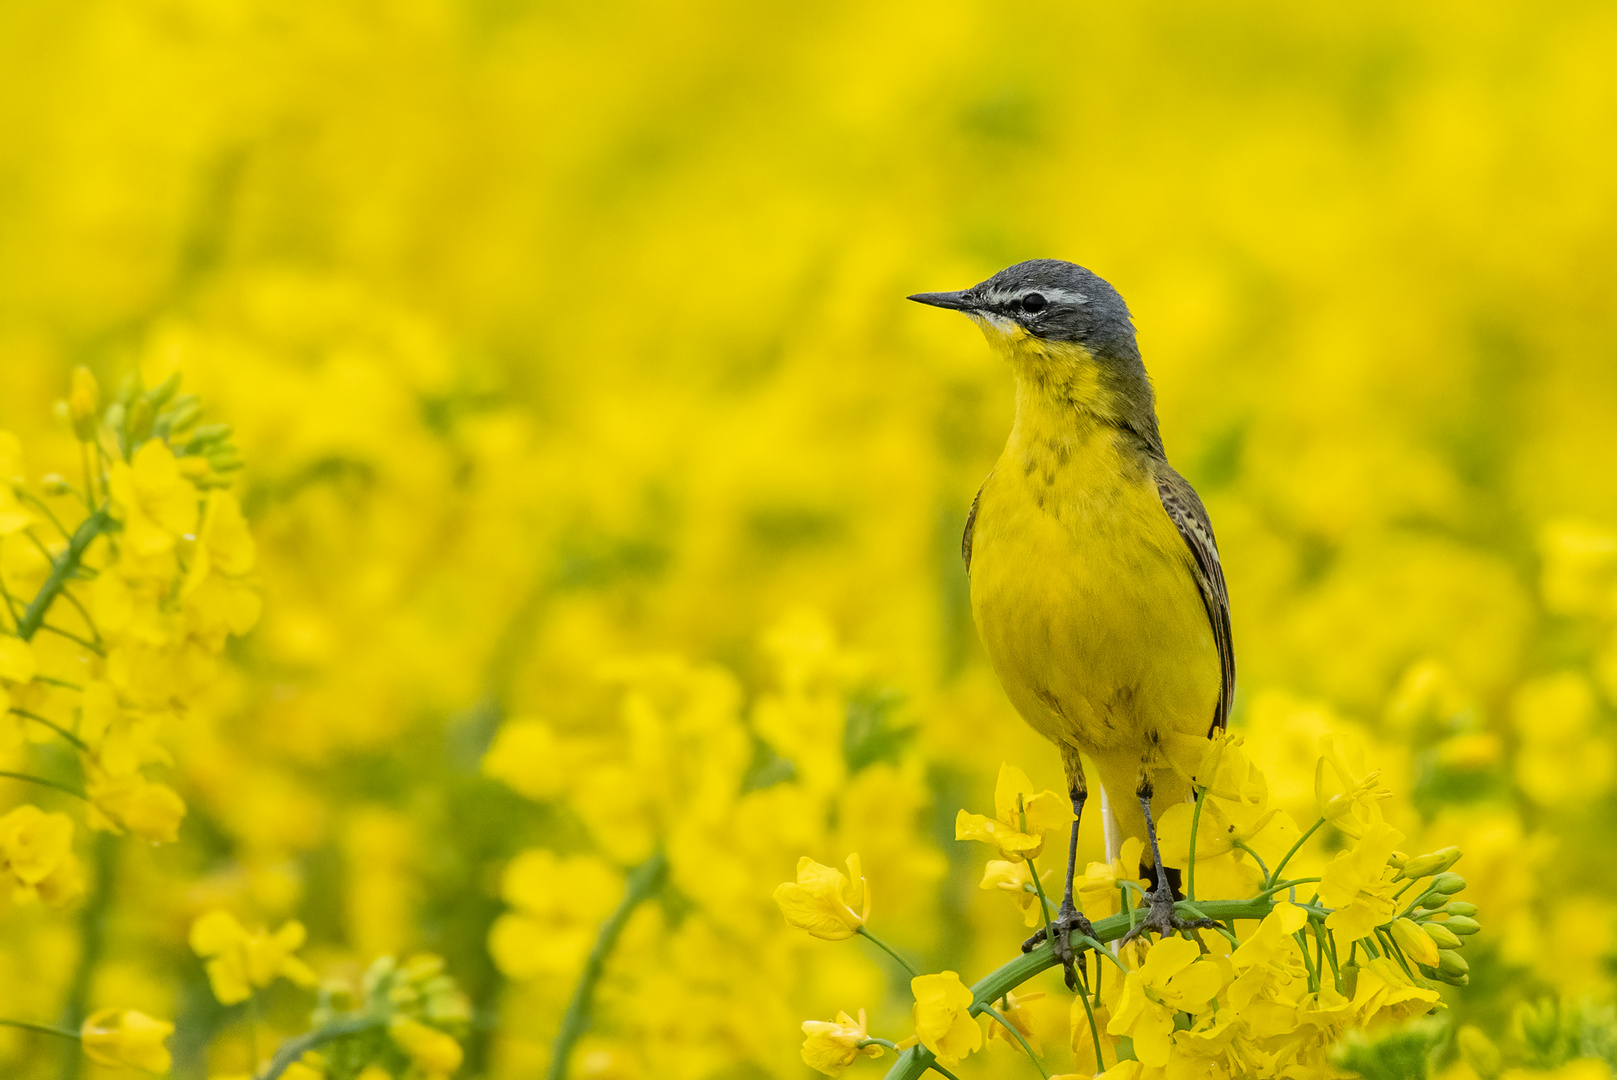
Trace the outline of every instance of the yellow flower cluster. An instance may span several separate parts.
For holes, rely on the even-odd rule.
[[[1606,854],[1617,845],[1617,474],[1606,467],[1617,409],[1610,120],[1617,27],[1601,4],[1367,5],[718,5],[134,0],[0,6],[0,413],[0,726],[0,1017],[61,1030],[0,1027],[0,1076],[60,1080],[86,1016],[142,1057],[153,1038],[131,1011],[172,1023],[177,1080],[254,1076],[283,1043],[333,1023],[372,1026],[308,1051],[284,1076],[379,1080],[446,1067],[448,1044],[390,1024],[356,981],[378,956],[440,955],[475,1009],[475,1025],[411,1018],[458,1042],[462,1077],[542,1076],[565,1043],[575,1078],[800,1076],[803,1018],[866,1074],[907,1059],[871,1038],[914,1031],[916,996],[870,934],[928,974],[994,972],[1060,891],[1060,836],[993,798],[1002,760],[1026,769],[1025,797],[1060,788],[1057,760],[1009,707],[976,644],[958,542],[970,498],[1004,446],[1012,384],[972,330],[908,311],[903,294],[966,284],[1029,255],[1073,257],[1116,283],[1134,311],[1170,457],[1208,503],[1229,582],[1241,679],[1232,724],[1256,773],[1224,780],[1164,830],[1195,868],[1198,905],[1242,902],[1285,855],[1285,836],[1328,818],[1283,872],[1312,882],[1273,900],[1342,913],[1327,938],[1376,923],[1448,1007],[1419,1023],[1345,1028],[1330,1068],[1381,1078],[1418,1059],[1449,1080],[1595,1070],[1610,1052],[1617,918]],[[1196,1043],[1189,1011],[1175,1013],[1168,1068],[1183,1072],[1276,1056],[1262,1010],[1321,1025],[1327,986],[1277,989],[1278,969],[1328,969],[1311,910],[1302,945],[1235,973],[1229,939],[1204,930],[1205,963],[1231,962],[1215,1003],[1263,978],[1250,1015]],[[958,1072],[1035,1076],[1020,1039],[1056,1074],[1095,1071],[1088,1014],[1075,1051],[1058,976],[981,997],[986,1037]],[[231,912],[249,939],[298,922],[332,1007],[309,1028],[311,990],[282,977],[222,1008],[187,931],[212,912]],[[1107,857],[1091,809],[1079,840],[1078,900],[1098,925],[1137,901],[1139,852]],[[803,856],[832,869],[804,886],[840,900],[825,926],[865,930],[833,944],[788,926],[770,898]],[[107,515],[28,640],[15,632],[91,511]],[[1118,965],[1089,956],[1094,1031],[1110,1056]],[[1460,847],[1463,894],[1409,884],[1408,861]],[[1328,988],[1354,1003],[1376,960],[1349,943]],[[961,809],[1008,846],[954,844]]]
[[[1466,883],[1449,869],[1463,854],[1456,846],[1410,859],[1396,849],[1403,837],[1383,821],[1380,806],[1391,794],[1375,785],[1379,774],[1355,766],[1355,750],[1333,735],[1322,740],[1316,786],[1317,822],[1301,833],[1285,812],[1268,807],[1268,781],[1246,754],[1241,736],[1217,732],[1207,743],[1191,775],[1198,798],[1163,815],[1164,861],[1187,871],[1183,913],[1211,920],[1214,933],[1129,941],[1117,950],[1086,945],[1097,968],[1071,1005],[1071,1045],[1076,1054],[1088,1047],[1098,1074],[1129,1080],[1193,1077],[1215,1079],[1334,1076],[1336,1049],[1346,1036],[1427,1012],[1440,1003],[1436,983],[1468,985],[1468,966],[1457,950],[1480,928],[1473,905],[1451,899]],[[1045,995],[1013,992],[1014,987],[1055,963],[1046,944],[1033,953],[1037,966],[1015,959],[970,988],[952,970],[912,978],[914,1037],[898,1044],[869,1035],[867,1024],[805,1022],[804,1061],[825,1074],[838,1075],[861,1053],[919,1045],[928,1055],[905,1054],[890,1076],[918,1076],[934,1064],[950,1069],[985,1045],[978,1017],[988,1017],[990,1033],[1025,1050],[1040,1069],[1041,1041],[1029,1005]],[[997,819],[961,813],[958,835],[1020,856],[1028,872],[1017,880],[1002,861],[991,861],[983,885],[1010,892],[1024,913],[1031,895],[1036,926],[1056,913],[1041,888],[1026,807],[1057,799],[1054,792],[1033,793],[1022,770],[1005,765],[996,790]],[[782,884],[774,894],[788,924],[830,941],[869,931],[857,859],[849,857],[854,880],[804,858],[795,883]],[[1115,863],[1091,863],[1079,889],[1101,942],[1130,938],[1143,888],[1133,879],[1141,849],[1136,839]],[[1284,876],[1308,841],[1326,827],[1351,841],[1314,875]],[[1334,773],[1346,795],[1325,784],[1325,773]],[[1252,871],[1230,856],[1250,856]],[[1414,889],[1414,897],[1400,913],[1398,903]]]

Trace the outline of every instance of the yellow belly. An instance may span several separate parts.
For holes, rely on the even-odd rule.
[[[1013,440],[979,495],[970,571],[973,614],[986,652],[1012,703],[1030,724],[1053,742],[1077,748],[1095,761],[1115,807],[1129,799],[1154,734],[1207,734],[1220,692],[1221,669],[1208,617],[1194,578],[1190,553],[1161,505],[1154,481],[1141,466],[1121,460],[1104,429],[1068,447],[1061,457],[1031,453]],[[1170,781],[1158,786],[1159,797],[1179,787]]]

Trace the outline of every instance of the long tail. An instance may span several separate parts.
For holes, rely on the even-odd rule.
[[[1101,809],[1106,862],[1112,862],[1119,858],[1123,837],[1119,822],[1113,810],[1109,796],[1104,785],[1099,785],[1101,790]]]

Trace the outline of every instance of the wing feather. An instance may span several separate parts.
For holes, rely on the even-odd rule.
[[[1231,630],[1228,592],[1211,523],[1204,506],[1191,485],[1164,463],[1156,479],[1161,503],[1178,530],[1193,558],[1196,580],[1211,626],[1220,661],[1222,679],[1220,696],[1210,730],[1227,728],[1235,690],[1235,662]]]

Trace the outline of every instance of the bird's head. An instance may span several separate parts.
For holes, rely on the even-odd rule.
[[[1134,330],[1126,303],[1111,285],[1082,266],[1056,259],[1036,259],[1012,265],[971,288],[955,292],[920,293],[908,297],[915,302],[961,311],[973,319],[994,344],[997,338],[1019,341],[1028,338],[1081,346],[1098,357],[1120,351],[1134,353]]]
[[[1132,421],[1152,412],[1154,403],[1136,343],[1134,329],[1126,302],[1110,284],[1085,268],[1063,260],[1039,259],[1019,263],[964,291],[912,294],[912,301],[963,312],[976,322],[993,348],[1007,356],[1021,381],[1056,392],[1059,397],[1104,415]]]

